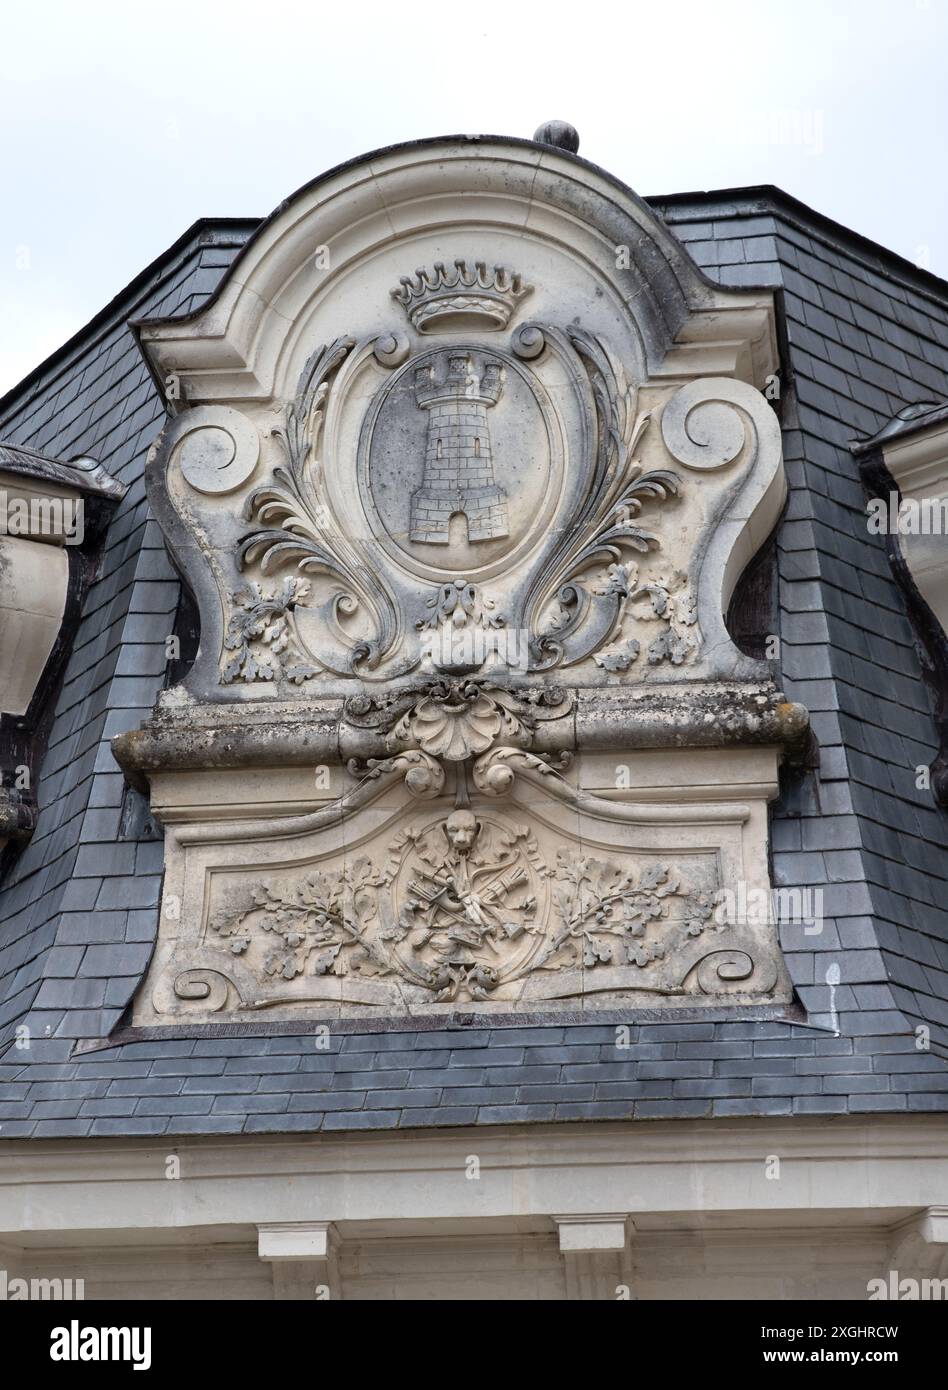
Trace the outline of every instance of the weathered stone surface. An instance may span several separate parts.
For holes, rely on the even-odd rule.
[[[588,1007],[789,1001],[790,989],[768,914],[721,908],[739,883],[767,896],[766,811],[782,753],[801,754],[807,718],[731,640],[723,617],[741,571],[769,533],[785,497],[779,425],[760,389],[775,360],[772,296],[714,289],[643,204],[568,153],[569,131],[541,145],[485,141],[404,148],[375,162],[371,187],[354,167],[304,191],[255,239],[211,306],[187,322],[145,323],[141,337],[157,371],[185,403],[155,445],[147,468],[150,501],[200,606],[201,646],[185,681],[163,694],[151,722],[116,739],[115,751],[166,826],[166,875],[158,947],[135,1009],[140,1024],[267,1010],[267,1016]],[[711,782],[690,786],[689,749],[719,750]]]

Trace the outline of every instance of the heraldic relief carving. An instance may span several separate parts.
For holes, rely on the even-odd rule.
[[[790,987],[767,908],[767,812],[781,758],[799,748],[807,716],[775,690],[767,665],[739,652],[725,628],[725,610],[740,574],[774,524],[785,496],[777,419],[759,387],[777,367],[770,293],[723,291],[707,284],[662,224],[626,190],[562,150],[489,139],[405,146],[311,184],[264,223],[210,305],[189,319],[141,324],[142,343],[176,410],[148,459],[149,499],[200,614],[200,643],[187,677],[161,695],[152,719],[113,745],[129,777],[147,790],[165,830],[165,880],[156,953],[135,1005],[136,1022],[433,1012],[787,1004]]]

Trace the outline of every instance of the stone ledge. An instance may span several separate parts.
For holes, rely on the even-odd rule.
[[[354,758],[384,757],[393,750],[380,732],[352,727],[343,717],[343,701],[336,699],[302,706],[297,702],[270,701],[228,706],[167,702],[148,722],[111,740],[114,757],[133,782],[142,785],[147,774],[159,771],[343,764]],[[701,685],[671,689],[578,691],[572,715],[540,724],[530,745],[538,752],[621,750],[775,745],[783,748],[789,761],[803,760],[809,732],[809,716],[803,705],[787,701],[774,686],[761,684]]]

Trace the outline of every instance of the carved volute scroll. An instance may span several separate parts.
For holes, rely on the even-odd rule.
[[[148,496],[201,613],[201,642],[188,676],[162,697],[152,722],[115,743],[129,773],[150,780],[154,807],[167,826],[166,893],[175,898],[137,1012],[150,1021],[235,1011],[331,1012],[709,1001],[779,1002],[788,992],[771,925],[714,912],[726,883],[766,877],[766,807],[781,746],[800,741],[805,717],[731,641],[723,619],[736,580],[777,519],[785,492],[777,418],[758,388],[776,366],[771,295],[722,290],[706,282],[669,232],[631,192],[570,154],[526,141],[422,142],[354,163],[299,192],[259,230],[210,304],[190,319],[142,324],[141,340],[160,378],[175,380],[178,409],[149,456]],[[697,747],[726,756],[716,790],[696,797],[680,750]],[[660,775],[612,776],[645,748],[669,753]]]

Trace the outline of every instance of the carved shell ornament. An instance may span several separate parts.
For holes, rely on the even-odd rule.
[[[422,688],[371,698],[359,695],[345,702],[343,720],[356,728],[373,729],[382,733],[391,752],[417,747],[430,757],[449,762],[465,762],[500,744],[529,747],[538,728],[547,722],[565,720],[571,713],[575,704],[566,690],[551,686],[544,690],[511,688],[481,681],[439,681]]]
[[[477,687],[456,687],[453,692],[445,691],[421,700],[401,719],[392,732],[394,740],[409,739],[433,757],[456,762],[487,750],[502,733],[513,738],[519,731],[518,721],[495,700]]]

